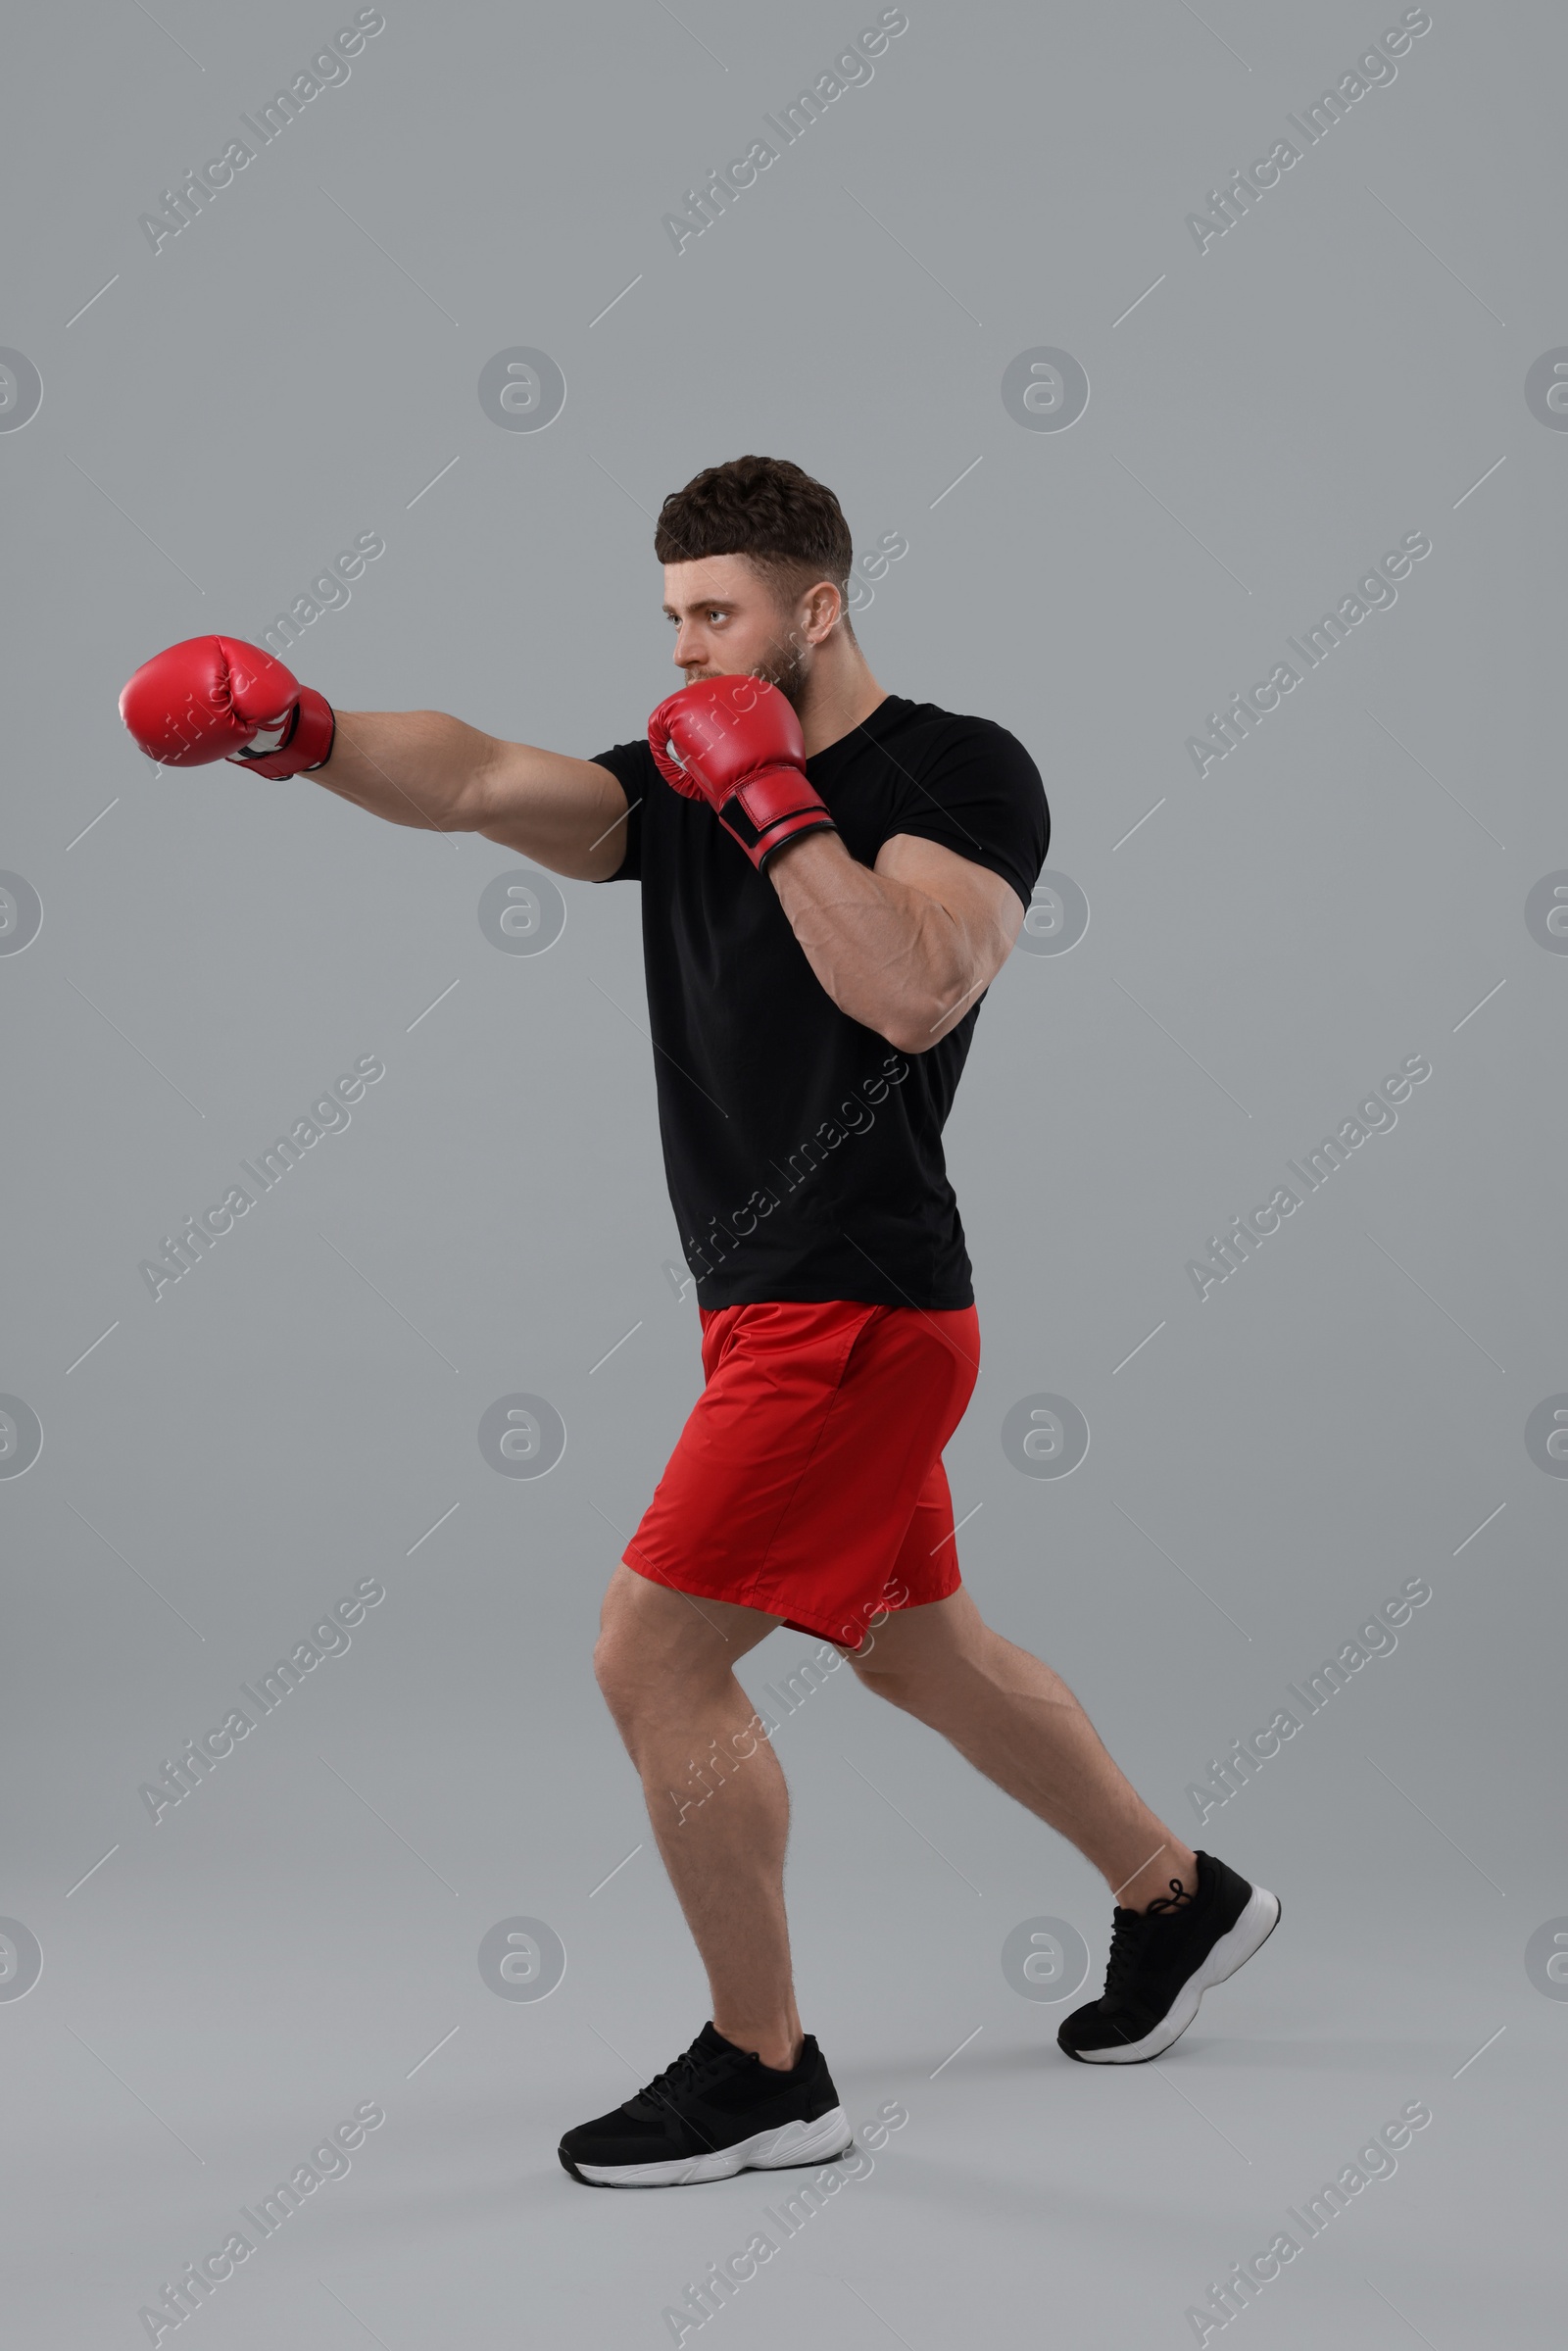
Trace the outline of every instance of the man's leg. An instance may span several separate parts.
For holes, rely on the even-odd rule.
[[[988,1628],[962,1587],[944,1600],[893,1612],[852,1662],[864,1685],[943,1734],[975,1767],[1069,1840],[1102,1872],[1121,1907],[1136,1911],[1168,1894],[1174,1879],[1190,1893],[1199,1884],[1196,1854],[1146,1806],[1107,1753],[1078,1700],[1052,1668]]]
[[[1055,2036],[1065,2054],[1083,2063],[1144,2063],[1163,2053],[1193,2022],[1204,1993],[1236,1973],[1266,1941],[1281,1914],[1278,1898],[1211,1855],[1198,1855],[1151,1813],[1110,1759],[1070,1690],[1049,1667],[988,1629],[962,1587],[942,1600],[895,1612],[853,1661],[866,1685],[943,1733],[976,1767],[1070,1840],[1103,1875],[1118,1904],[1102,1994],[1065,2016]]]
[[[781,1767],[732,1668],[782,1621],[760,1611],[664,1588],[619,1563],[607,1592],[594,1662],[598,1681],[641,1779],[659,1849],[709,1975],[713,2025],[721,2035],[775,2069],[791,2068],[802,2050],[802,2029],[794,2000],[782,1879],[790,1805]]]

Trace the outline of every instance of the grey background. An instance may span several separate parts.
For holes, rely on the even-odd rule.
[[[498,953],[475,911],[506,852],[376,824],[308,783],[153,772],[118,723],[121,682],[161,644],[215,628],[252,638],[362,531],[387,548],[294,661],[340,708],[428,706],[581,755],[636,733],[670,678],[649,518],[700,465],[752,449],[792,456],[839,490],[860,547],[906,535],[858,630],[883,683],[1013,727],[1047,776],[1058,868],[1093,910],[1070,955],[1017,954],[991,992],[949,1137],[985,1331],[982,1382],[949,1455],[966,1579],[996,1624],[1062,1669],[1152,1803],[1284,1897],[1283,1931],[1166,2062],[1109,2077],[1058,2059],[1054,2009],[1009,1987],[1000,1952],[1020,1921],[1064,1919],[1102,1964],[1109,1909],[1095,1874],[917,1728],[835,1678],[779,1734],[798,1807],[790,1885],[804,2005],[858,2123],[898,2097],[910,2122],[712,2324],[731,2344],[942,2342],[1025,2329],[1084,2347],[1194,2340],[1184,2313],[1412,2098],[1434,2123],[1247,2314],[1254,2345],[1548,2342],[1547,2167],[1560,2159],[1563,2009],[1526,1976],[1526,1942],[1568,1906],[1557,1830],[1563,1487],[1525,1452],[1528,1413],[1564,1390],[1562,960],[1526,931],[1529,889],[1568,863],[1552,710],[1567,444],[1525,406],[1526,369],[1561,343],[1560,18],[1545,6],[1435,3],[1433,30],[1234,230],[1200,254],[1184,217],[1345,71],[1398,10],[1153,0],[1090,12],[910,2],[908,31],[711,229],[677,255],[660,223],[877,13],[624,4],[567,13],[387,2],[385,31],[195,222],[154,256],[136,221],[353,14],[158,3],[20,21],[6,76],[7,344],[40,370],[43,407],[0,445],[9,521],[6,866],[42,898],[42,932],[1,967],[7,1048],[6,1332],[0,1381],[42,1420],[41,1458],[1,1492],[7,1626],[5,1912],[39,1939],[42,1979],[1,2011],[16,2342],[143,2342],[137,2313],[366,2098],[387,2123],[199,2315],[209,2345],[657,2344],[687,2280],[744,2244],[777,2184],[754,2175],[690,2197],[587,2197],[556,2166],[559,2130],[625,2094],[696,2032],[705,1992],[588,1664],[599,1592],[699,1386],[696,1306],[672,1291],[633,889],[564,885],[566,928],[543,955]],[[1409,1053],[1434,1075],[1253,1261],[1200,1303],[1183,1264]],[[1183,741],[1410,530],[1434,553],[1244,747],[1199,781]],[[1184,1788],[1412,1575],[1433,1601],[1200,1837]],[[352,1117],[155,1305],[136,1266],[362,1053],[387,1063]],[[365,1576],[387,1590],[352,1641],[154,1828],[137,1789]],[[1036,345],[1074,354],[1093,389],[1070,432],[1024,431],[1002,405],[1003,369]],[[484,363],[516,345],[551,355],[568,395],[548,432],[500,431],[478,405]],[[544,1481],[495,1475],[476,1442],[484,1410],[517,1393],[553,1403],[568,1443]],[[1070,1479],[1020,1477],[1001,1449],[1007,1411],[1044,1393],[1077,1404],[1092,1444]],[[480,1938],[514,1917],[546,1922],[568,1957],[548,2001],[497,1998],[478,1974]],[[747,1667],[754,1690],[810,1649],[782,1632]]]

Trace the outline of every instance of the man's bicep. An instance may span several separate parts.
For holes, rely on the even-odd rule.
[[[483,782],[484,820],[475,828],[486,838],[514,850],[569,878],[594,882],[614,875],[625,855],[629,797],[614,774],[601,763],[525,745],[498,741]]]

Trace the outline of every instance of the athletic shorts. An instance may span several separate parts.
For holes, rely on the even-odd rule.
[[[672,1589],[775,1614],[795,1630],[854,1648],[883,1610],[926,1604],[950,1595],[959,1584],[951,1495],[941,1456],[969,1400],[980,1367],[976,1308],[937,1311],[855,1301],[774,1302],[701,1310],[705,1386],[623,1558],[627,1567]]]

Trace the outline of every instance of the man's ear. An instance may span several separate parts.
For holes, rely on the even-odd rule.
[[[821,643],[830,635],[845,610],[843,598],[834,583],[824,581],[813,584],[805,601],[808,613],[807,634],[808,642]]]

